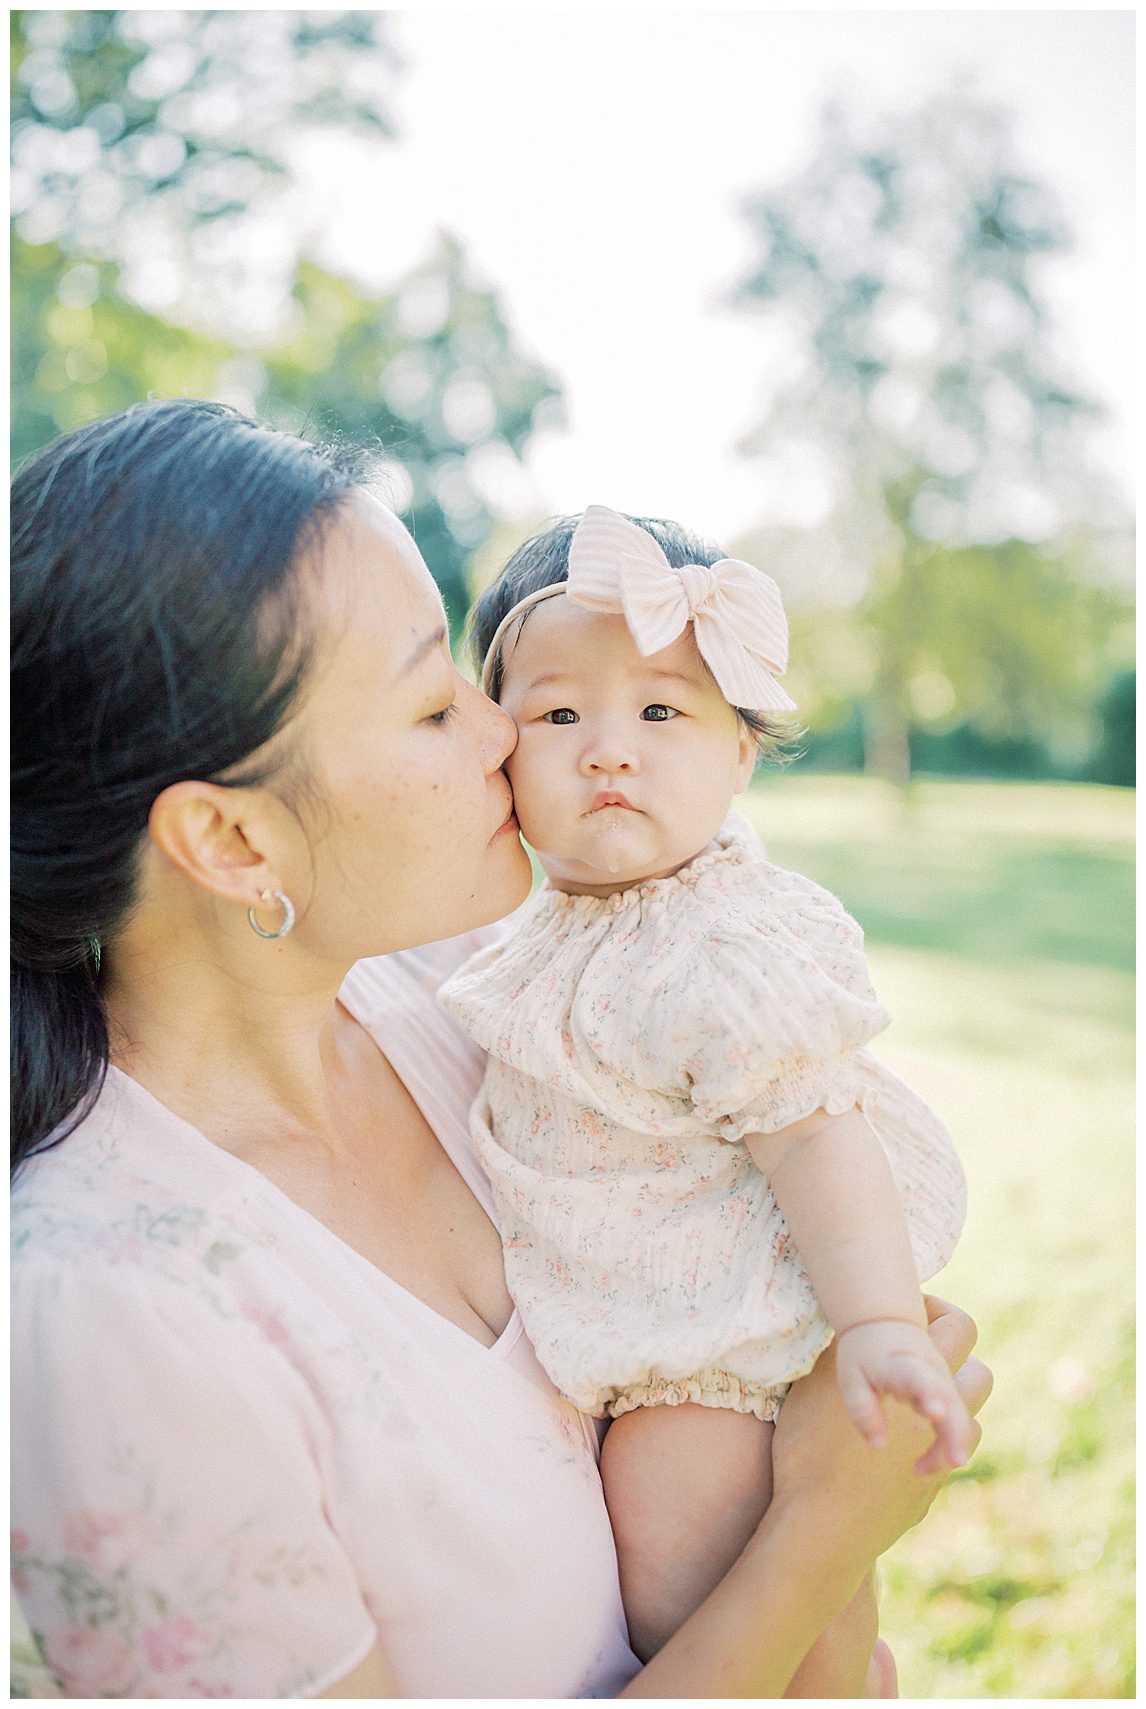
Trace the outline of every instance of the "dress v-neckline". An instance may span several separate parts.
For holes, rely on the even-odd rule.
[[[255,1183],[259,1194],[268,1195],[305,1229],[310,1239],[329,1244],[352,1267],[360,1267],[368,1277],[408,1302],[428,1319],[461,1337],[480,1353],[503,1359],[518,1342],[524,1328],[515,1304],[505,1326],[494,1342],[488,1345],[389,1275],[288,1194],[257,1167],[212,1141],[200,1128],[172,1110],[130,1074],[111,1063],[107,1072],[130,1096],[145,1099],[160,1110],[166,1120],[192,1136],[198,1146],[208,1148],[223,1173],[232,1172],[237,1180],[248,1179]],[[464,1172],[460,1169],[452,1151],[388,1051],[383,1053],[468,1191],[474,1191]],[[348,1010],[382,1052],[376,1037],[355,1012]],[[477,1193],[472,1194],[488,1218],[490,1210]]]

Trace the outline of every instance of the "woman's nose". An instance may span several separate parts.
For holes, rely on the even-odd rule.
[[[485,723],[480,737],[482,762],[486,775],[491,775],[502,767],[517,745],[518,731],[514,720],[495,702],[467,683],[466,688],[476,695],[480,704],[479,713]]]

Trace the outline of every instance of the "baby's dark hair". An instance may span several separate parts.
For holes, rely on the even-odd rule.
[[[479,676],[492,638],[503,619],[518,602],[537,590],[567,581],[570,543],[581,516],[563,517],[519,547],[474,603],[467,623],[467,642]],[[658,543],[673,569],[696,563],[709,567],[728,555],[718,547],[669,520],[630,516],[625,519],[644,530]],[[802,734],[794,720],[736,706],[736,715],[755,741],[759,754],[766,760],[780,765],[798,756],[785,750]],[[503,677],[503,659],[501,647],[493,663],[489,686],[490,697],[499,701]],[[521,624],[528,622],[533,607],[522,613]]]

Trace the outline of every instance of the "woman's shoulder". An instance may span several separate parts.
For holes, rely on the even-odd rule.
[[[519,909],[508,917],[460,935],[360,960],[349,970],[340,992],[343,1001],[347,1000],[360,1016],[391,1007],[396,997],[405,1000],[422,998],[435,1005],[438,989],[460,967],[478,954],[503,942],[513,931],[523,911]]]
[[[469,965],[499,941],[508,923],[500,922],[462,936],[358,962],[346,977],[339,998],[375,1041],[421,1108],[441,1142],[481,1202],[485,1203],[489,1186],[473,1152],[468,1113],[479,1088],[485,1064],[481,1040],[469,1033],[438,999],[439,990],[461,964]]]
[[[61,1287],[71,1278],[95,1292],[169,1282],[207,1297],[216,1295],[232,1260],[253,1251],[262,1251],[269,1239],[243,1167],[157,1101],[138,1083],[112,1066],[91,1108],[70,1134],[29,1157],[18,1170],[12,1188],[10,1222],[14,1298]]]

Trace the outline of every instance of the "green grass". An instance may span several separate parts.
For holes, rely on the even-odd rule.
[[[1117,1697],[1133,1695],[1133,979],[1133,794],[1099,787],[926,780],[913,784],[906,801],[875,780],[792,773],[761,777],[743,802],[774,860],[812,875],[840,895],[864,926],[875,985],[896,1020],[875,1048],[936,1107],[955,1135],[969,1178],[969,1220],[958,1252],[935,1286],[973,1311],[996,1382],[977,1459],[952,1482],[924,1526],[904,1539],[883,1563],[882,1625],[899,1663],[904,1697]]]

